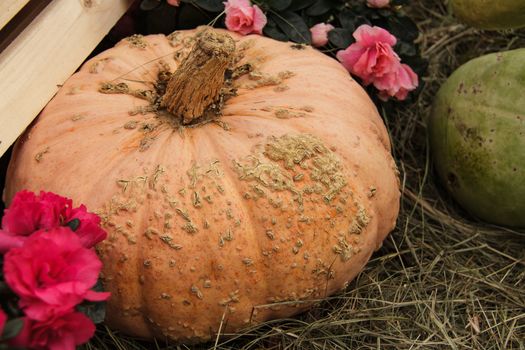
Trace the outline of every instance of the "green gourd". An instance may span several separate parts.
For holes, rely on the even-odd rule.
[[[490,223],[516,227],[525,227],[525,48],[511,51],[490,54],[471,60],[456,70],[440,89],[436,97],[428,124],[431,151],[437,173],[452,196],[468,211],[479,218]]]
[[[451,0],[450,4],[453,12],[456,17],[463,22],[477,28],[497,30],[498,29],[507,29],[525,27],[525,0]]]

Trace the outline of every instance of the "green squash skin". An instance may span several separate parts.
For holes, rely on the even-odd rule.
[[[525,0],[451,0],[451,5],[454,15],[463,22],[477,28],[497,30],[498,29],[508,29],[525,27]]]
[[[440,89],[435,99],[428,124],[428,133],[431,152],[438,175],[448,190],[458,203],[475,216],[487,222],[511,227],[525,227],[525,48],[501,53],[490,54],[470,61],[456,70]]]

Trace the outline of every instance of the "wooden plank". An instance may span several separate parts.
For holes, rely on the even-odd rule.
[[[52,0],[40,0],[36,1],[31,1],[18,12],[0,31],[0,53],[28,26],[43,10]]]
[[[28,0],[3,0],[0,4],[0,30],[30,1]]]
[[[0,154],[1,156],[37,115],[58,89],[58,85],[62,84],[79,66],[129,7],[134,0],[53,0],[0,55]]]

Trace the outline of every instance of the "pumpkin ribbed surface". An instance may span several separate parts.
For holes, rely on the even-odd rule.
[[[252,71],[231,79],[237,94],[225,100],[221,116],[212,122],[184,126],[172,121],[167,113],[153,113],[148,99],[160,69],[174,71],[191,48],[196,31],[182,31],[172,35],[134,36],[90,60],[66,83],[16,145],[9,169],[5,195],[7,202],[20,189],[55,191],[97,210],[110,237],[96,248],[104,263],[103,282],[112,295],[107,307],[107,321],[110,326],[141,337],[164,336],[181,341],[203,341],[215,336],[222,322],[222,332],[230,332],[268,319],[289,316],[307,308],[312,302],[344,288],[359,272],[395,224],[399,206],[399,184],[386,130],[370,98],[338,62],[315,50],[257,36],[240,36],[230,33],[236,43],[236,66],[250,64]]]

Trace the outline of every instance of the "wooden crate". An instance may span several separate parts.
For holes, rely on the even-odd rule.
[[[0,4],[0,29],[5,27],[9,22],[16,14],[20,12],[21,9],[29,3],[29,0],[4,0],[2,4]]]
[[[62,83],[75,71],[129,7],[134,0],[0,0],[0,157],[8,149],[54,95]]]

